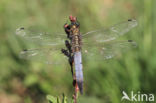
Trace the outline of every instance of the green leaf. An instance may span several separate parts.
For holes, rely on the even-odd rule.
[[[55,97],[50,95],[46,95],[48,96],[46,97],[49,103],[67,103],[67,97],[63,94],[62,93],[63,98],[61,100],[60,98],[62,97],[58,98],[60,97]],[[72,101],[72,103],[73,103],[73,102]]]
[[[57,97],[57,103],[61,103],[60,99],[61,98]]]
[[[57,98],[50,95],[46,95],[48,96],[46,97],[49,103],[60,103],[56,101],[58,101]]]
[[[63,93],[63,96],[62,103],[67,103],[67,98]]]

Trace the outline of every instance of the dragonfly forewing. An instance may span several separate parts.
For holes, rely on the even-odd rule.
[[[137,26],[137,21],[133,19],[129,19],[129,20],[119,23],[107,29],[103,29],[92,31],[89,32],[83,35],[83,41],[85,41],[85,42],[89,40],[91,41],[100,42],[105,42],[113,40],[119,37],[120,36],[125,34],[133,28]]]
[[[32,42],[39,45],[45,45],[43,46],[47,45],[51,45],[49,46],[54,45],[60,45],[62,44],[63,46],[64,42],[65,38],[66,40],[66,35],[61,33],[56,33],[52,34],[44,32],[35,32],[28,30],[30,29],[24,28],[23,27],[21,28],[16,29],[16,35],[27,41]]]

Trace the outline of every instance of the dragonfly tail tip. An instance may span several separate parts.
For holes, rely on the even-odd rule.
[[[78,83],[78,85],[81,95],[83,94],[83,82],[81,81],[76,82]]]

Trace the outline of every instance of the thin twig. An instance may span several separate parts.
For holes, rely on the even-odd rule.
[[[77,103],[77,98],[78,86],[76,82],[76,77],[74,73],[73,72],[73,64],[75,63],[72,63],[71,67],[71,71],[73,79],[74,94],[73,95],[74,103]]]

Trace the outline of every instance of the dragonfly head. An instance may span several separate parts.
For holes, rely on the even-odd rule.
[[[71,15],[70,14],[69,18],[71,22],[76,22],[77,20],[77,18]]]
[[[78,32],[79,30],[80,25],[79,22],[77,21],[77,18],[71,15],[71,16],[69,16],[69,18],[71,22],[71,24],[68,24],[66,23],[64,24],[64,28],[67,35],[67,38],[71,39],[72,38],[72,35],[71,34],[73,34],[73,33],[70,33],[74,31],[74,32]],[[75,33],[74,34],[75,34]]]

